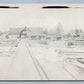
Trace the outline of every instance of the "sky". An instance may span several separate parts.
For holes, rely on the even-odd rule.
[[[43,6],[52,5],[57,5],[55,4],[37,4],[39,5],[35,4],[28,4],[30,5],[26,4],[25,5],[23,4],[7,4],[5,5],[12,6],[18,6],[21,8],[15,9],[0,9],[0,31],[5,31],[9,29],[10,28],[18,28],[27,26],[28,27],[37,27],[41,28],[39,27],[50,29],[48,30],[53,29],[57,27],[57,24],[61,23],[63,27],[64,31],[68,31],[76,27],[79,28],[83,28],[84,26],[84,8],[83,8],[84,6],[79,4],[80,5],[68,5],[73,8],[68,9],[42,9]],[[74,8],[75,7],[81,7],[79,8]]]

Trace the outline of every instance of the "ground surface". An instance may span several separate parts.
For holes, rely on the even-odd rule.
[[[8,80],[77,80],[81,78],[82,80],[81,75],[78,74],[77,67],[75,67],[68,61],[64,61],[65,59],[63,56],[59,55],[59,49],[55,47],[51,46],[52,47],[45,45],[46,46],[39,44],[40,45],[36,44],[33,44],[33,42],[27,39],[22,39],[19,44],[18,47],[15,48],[15,52],[14,53],[9,55],[10,56],[4,55],[5,56],[0,56],[0,80],[5,80],[3,79]],[[67,69],[69,64],[69,67],[70,65],[69,70]],[[73,66],[74,70],[71,69]],[[75,75],[73,74],[75,71]],[[14,50],[14,47],[13,48]],[[77,76],[79,77],[76,77]]]

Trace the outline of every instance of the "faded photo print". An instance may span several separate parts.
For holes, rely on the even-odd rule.
[[[0,80],[84,80],[84,4],[0,4]]]

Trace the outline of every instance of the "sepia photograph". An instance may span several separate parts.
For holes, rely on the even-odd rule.
[[[0,4],[0,80],[84,80],[84,4],[24,4]]]

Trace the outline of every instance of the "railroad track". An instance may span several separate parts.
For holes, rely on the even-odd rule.
[[[32,55],[33,52],[32,52],[32,44],[31,44],[31,41],[29,41],[28,39],[25,39],[23,40],[23,44],[25,44],[26,52],[28,52],[28,55],[26,54],[26,57],[28,56],[31,59],[32,64],[35,70],[36,70],[36,74],[40,78],[40,80],[50,80],[50,78],[49,78],[49,74],[47,74],[47,71],[45,71],[45,68],[41,65],[40,60],[37,59],[36,56]],[[10,64],[10,69],[14,62],[14,60],[17,56],[13,56],[12,63]],[[72,75],[72,76],[75,80],[78,80],[73,76],[74,75],[69,72],[70,75]],[[68,72],[67,69],[65,68],[65,71],[66,71]],[[31,66],[31,63],[30,64],[29,66],[33,67]],[[28,67],[28,65],[25,66]],[[32,72],[35,73],[35,72]],[[64,66],[65,67],[65,66]]]
[[[31,49],[31,45],[28,40],[27,38],[25,41],[25,42],[29,53],[32,60],[37,71],[39,76],[40,76],[41,80],[49,80],[49,78],[47,74],[42,66],[39,62],[37,58],[32,55]]]
[[[74,75],[73,73],[75,72],[73,71],[71,65],[70,67],[69,63],[64,61],[63,64],[64,69],[76,80],[78,80]]]

